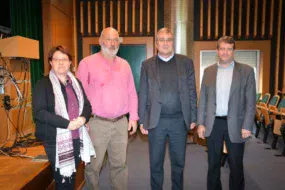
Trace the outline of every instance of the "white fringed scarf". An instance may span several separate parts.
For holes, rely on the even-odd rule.
[[[59,169],[60,173],[63,177],[70,177],[74,171],[76,172],[74,155],[72,134],[71,130],[67,129],[57,128],[56,145],[56,157],[55,166],[56,170]],[[55,113],[63,117],[64,118],[69,120],[69,116],[67,111],[66,106],[65,100],[62,92],[60,82],[58,78],[52,69],[49,74],[49,78],[52,84],[54,94],[55,98]],[[79,129],[80,145],[80,154],[81,160],[85,162],[85,164],[89,163],[91,156],[97,157],[96,156],[95,150],[91,141],[89,135],[85,126],[81,126]],[[78,100],[79,106],[79,115],[81,115],[83,108],[84,103],[84,99],[82,91],[80,86],[77,80],[73,74],[69,70],[67,74],[69,76],[72,82],[72,86],[76,94]]]

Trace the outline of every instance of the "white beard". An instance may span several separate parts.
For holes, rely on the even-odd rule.
[[[103,54],[111,56],[111,57],[115,57],[119,49],[120,48],[117,48],[113,50],[111,50],[103,45],[101,45],[101,49],[103,53]]]

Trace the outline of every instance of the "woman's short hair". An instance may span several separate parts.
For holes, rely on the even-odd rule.
[[[49,52],[48,55],[48,62],[52,61],[54,53],[57,51],[61,51],[60,52],[67,55],[70,61],[72,61],[72,57],[67,48],[63,46],[59,45],[59,46],[52,47]]]

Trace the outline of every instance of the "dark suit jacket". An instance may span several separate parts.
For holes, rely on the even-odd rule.
[[[143,62],[141,69],[140,87],[139,96],[139,110],[140,124],[144,124],[143,125],[145,129],[151,129],[156,127],[160,118],[161,109],[160,90],[161,89],[160,82],[159,72],[157,62],[158,57],[155,56]],[[175,54],[175,60],[176,62],[179,80],[179,91],[182,108],[183,115],[187,129],[189,129],[191,123],[196,122],[197,106],[197,98],[195,78],[195,73],[193,64],[192,60],[185,56],[177,54]]]
[[[229,98],[227,119],[228,125],[228,130],[231,142],[236,143],[240,143],[245,141],[245,139],[242,139],[241,133],[241,129],[246,129],[251,131],[252,129],[255,113],[256,104],[255,100],[256,96],[256,85],[253,68],[247,65],[235,62],[233,73],[232,82],[230,89],[230,93]],[[209,137],[212,131],[213,126],[216,114],[216,89],[216,85],[217,67],[217,63],[205,69],[202,82],[198,110],[198,118],[197,125],[204,125],[206,129],[205,137]]]

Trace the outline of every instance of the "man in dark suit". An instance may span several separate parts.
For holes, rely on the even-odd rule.
[[[196,123],[197,101],[194,66],[192,60],[182,55],[173,53],[173,34],[169,28],[163,28],[158,31],[156,38],[156,47],[158,51],[157,55],[143,62],[141,72],[139,98],[139,106],[140,128],[142,133],[148,135],[150,159],[151,181],[151,188],[157,190],[163,189],[163,180],[164,174],[163,167],[166,145],[167,139],[169,143],[169,149],[171,164],[171,169],[172,189],[183,189],[183,176],[185,160],[185,154],[187,135],[187,131],[194,128]]]
[[[244,184],[243,159],[245,142],[251,134],[255,113],[255,106],[256,86],[254,72],[253,68],[244,64],[239,63],[234,60],[235,41],[232,37],[224,36],[219,39],[217,43],[217,54],[220,62],[205,69],[202,82],[198,110],[198,118],[197,122],[198,128],[198,134],[201,139],[207,137],[208,157],[208,169],[207,184],[208,190],[217,190],[222,189],[220,177],[220,167],[223,144],[224,140],[228,151],[228,161],[230,168],[230,179],[229,186],[230,190],[244,190]]]

